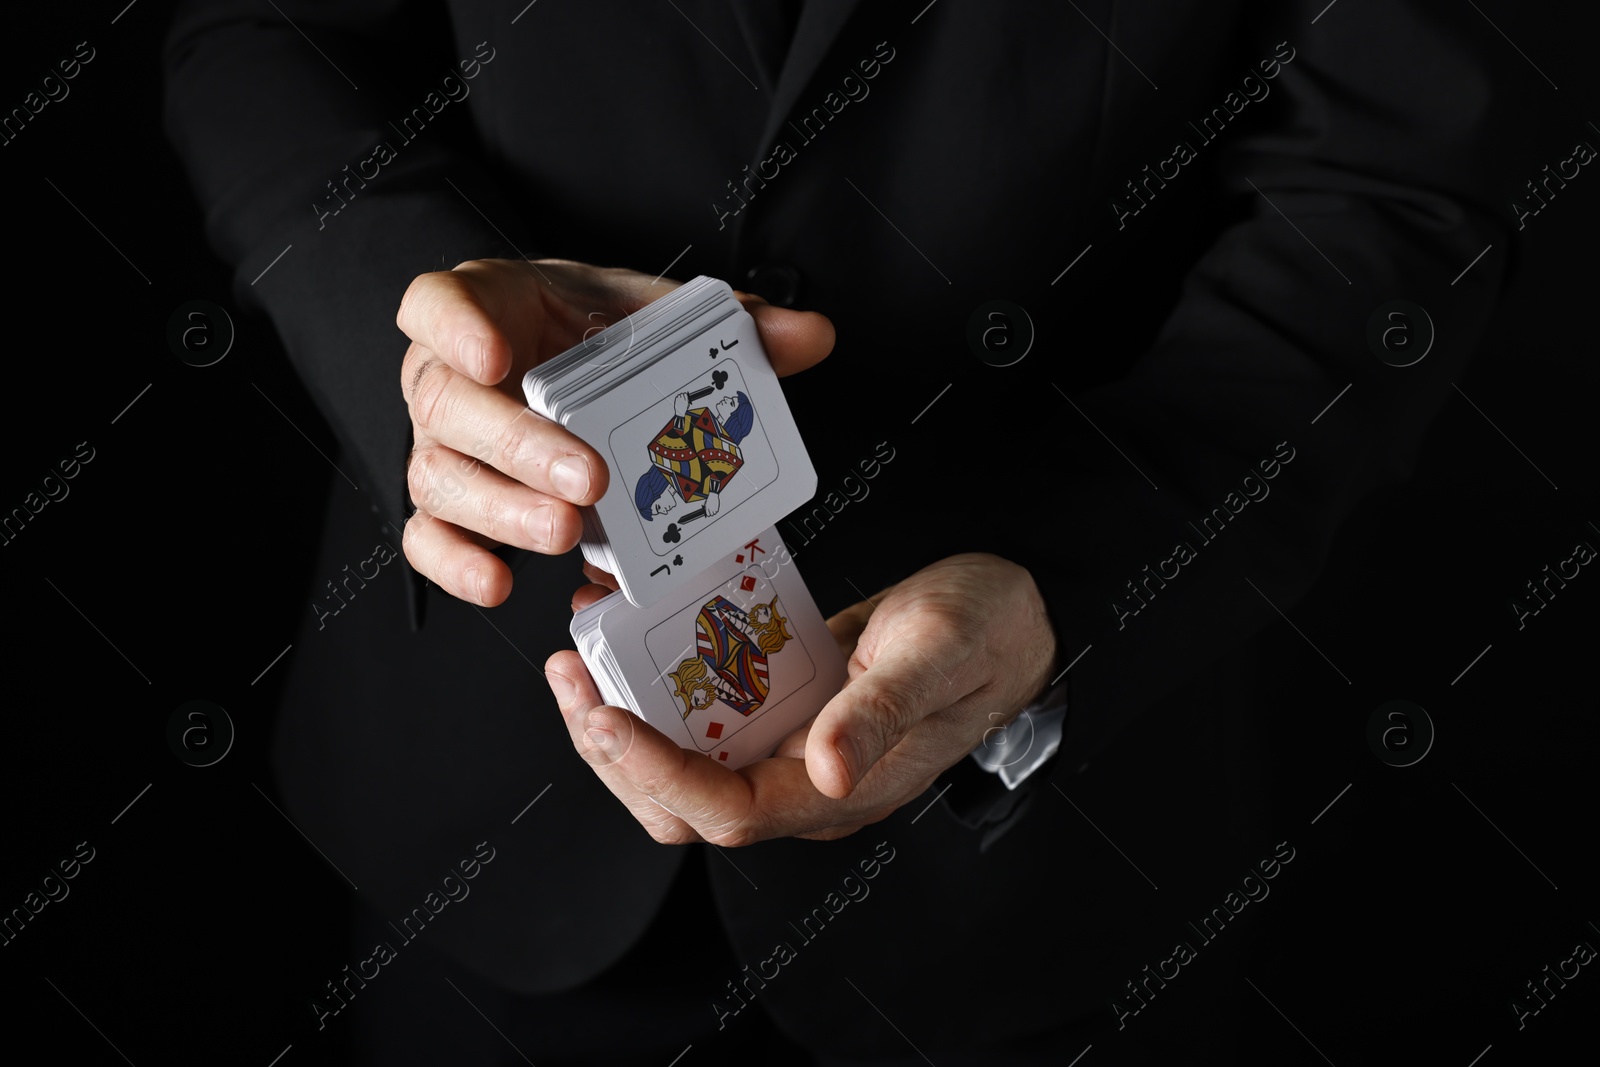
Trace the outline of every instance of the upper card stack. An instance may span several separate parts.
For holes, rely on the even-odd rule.
[[[523,384],[530,409],[566,428],[600,453],[611,473],[608,491],[586,514],[582,550],[587,561],[615,576],[629,603],[644,608],[681,590],[715,561],[812,498],[817,478],[752,320],[725,282],[701,276],[525,374]]]
[[[701,276],[525,374],[523,385],[531,410],[573,432],[602,455],[611,475],[607,491],[584,515],[583,553],[588,562],[614,575],[621,589],[576,614],[571,630],[579,651],[607,702],[629,708],[679,744],[735,767],[769,755],[783,737],[817,713],[845,682],[844,661],[774,525],[815,493],[817,477],[751,318],[725,282]]]

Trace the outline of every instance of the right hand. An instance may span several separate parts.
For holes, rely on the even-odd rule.
[[[530,368],[570,348],[588,334],[635,311],[682,284],[676,281],[567,261],[478,260],[417,277],[405,291],[396,324],[412,341],[402,362],[400,381],[413,426],[414,444],[406,472],[412,502],[419,508],[403,530],[403,549],[412,566],[454,596],[487,607],[504,602],[511,589],[511,569],[490,550],[501,543],[546,554],[563,554],[577,545],[583,527],[579,507],[599,501],[609,481],[605,463],[588,444],[526,408],[521,389],[521,377]],[[737,295],[754,319],[772,365],[780,376],[810,367],[830,353],[834,338],[832,323],[820,314],[772,307],[754,295]]]

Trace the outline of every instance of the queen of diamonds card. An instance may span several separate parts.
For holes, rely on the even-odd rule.
[[[771,597],[742,607],[725,595],[716,595],[677,614],[668,624],[682,642],[691,619],[693,644],[686,649],[680,643],[676,668],[665,673],[665,680],[694,747],[709,752],[724,744],[737,732],[787,698],[815,677],[815,667],[803,642],[798,639],[778,597],[771,587]]]

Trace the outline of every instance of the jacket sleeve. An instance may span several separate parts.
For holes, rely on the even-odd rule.
[[[412,442],[397,375],[408,341],[394,324],[400,296],[416,274],[451,268],[465,259],[512,254],[525,243],[522,221],[474,162],[463,114],[472,91],[493,79],[493,43],[459,42],[418,19],[443,17],[443,4],[423,9],[400,0],[348,0],[326,3],[254,0],[186,0],[174,18],[165,46],[165,125],[200,199],[210,245],[235,271],[235,294],[242,306],[270,317],[299,375],[342,445],[340,465],[397,529],[409,512],[403,466]],[[383,78],[388,71],[405,71],[407,88],[396,91]],[[409,62],[403,48],[419,40],[429,43]]]
[[[1500,61],[1461,13],[1431,0],[1406,0],[1363,11],[1333,12],[1311,27],[1318,3],[1276,6],[1256,23],[1297,28],[1294,41],[1280,44],[1272,90],[1281,119],[1247,137],[1229,133],[1232,152],[1217,158],[1227,196],[1242,210],[1197,260],[1154,343],[1125,376],[1075,394],[1051,453],[1070,504],[1045,543],[1017,543],[1013,549],[1041,586],[1060,640],[1059,668],[1073,660],[1062,765],[1074,768],[1108,743],[1133,718],[1291,609],[1313,584],[1342,522],[1365,496],[1410,477],[1429,423],[1448,400],[1507,280],[1512,217],[1504,208],[1520,144],[1490,68]],[[1437,335],[1421,361],[1402,368],[1381,360],[1367,342],[1369,319],[1394,299],[1422,306]],[[1315,643],[1331,657],[1326,681],[1342,688],[1357,671],[1346,634],[1317,634]],[[1397,347],[1406,330],[1421,354],[1429,322],[1412,314],[1388,340]]]

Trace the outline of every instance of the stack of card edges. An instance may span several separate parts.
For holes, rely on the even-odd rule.
[[[814,495],[817,478],[754,324],[727,283],[701,276],[527,373],[522,381],[530,409],[580,437],[602,456],[611,474],[607,492],[584,513],[583,553],[588,562],[614,576],[621,589],[576,614],[570,631],[607,704],[628,708],[679,745],[735,768],[771,755],[778,743],[822,708],[845,682],[845,663],[774,524]]]

